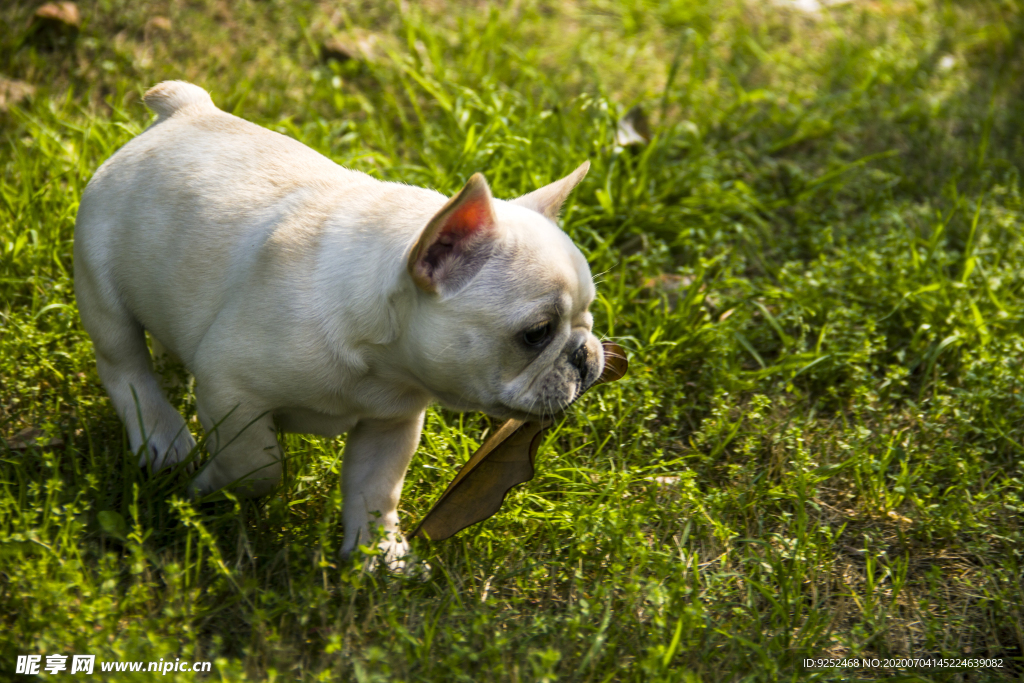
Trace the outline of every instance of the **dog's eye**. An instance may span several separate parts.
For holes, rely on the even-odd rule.
[[[527,329],[522,336],[523,341],[527,346],[534,347],[538,347],[543,345],[551,338],[552,326],[551,322],[547,322]]]

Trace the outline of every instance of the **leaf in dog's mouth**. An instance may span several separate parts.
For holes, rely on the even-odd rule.
[[[495,514],[500,508],[508,491],[514,486],[532,479],[534,475],[534,458],[545,430],[553,423],[549,419],[525,421],[512,419],[507,421],[480,446],[458,473],[431,509],[410,536],[436,541],[446,539],[458,532]],[[620,379],[628,370],[628,361],[624,350],[614,343],[604,342],[605,367],[595,385]]]

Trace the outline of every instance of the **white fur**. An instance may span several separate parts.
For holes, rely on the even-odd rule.
[[[83,194],[75,232],[75,283],[82,320],[94,343],[100,375],[143,463],[158,469],[181,461],[195,445],[182,418],[167,401],[152,371],[144,330],[194,375],[198,412],[215,456],[195,478],[194,489],[203,494],[231,484],[247,496],[267,493],[280,480],[282,452],[274,428],[333,436],[348,432],[343,473],[345,537],[342,552],[349,553],[380,523],[387,533],[384,549],[391,560],[408,550],[399,535],[396,509],[406,468],[417,444],[426,406],[435,398],[456,409],[485,411],[502,418],[562,409],[599,373],[604,361],[587,308],[595,295],[590,273],[582,254],[550,219],[587,168],[514,202],[490,200],[497,225],[486,237],[491,256],[461,290],[439,294],[416,287],[407,262],[423,231],[448,200],[435,191],[377,180],[340,166],[298,142],[220,111],[201,87],[165,81],[144,98],[159,119],[120,150],[98,170]],[[521,329],[554,315],[554,338],[541,352],[522,348]],[[582,344],[588,353],[585,369],[570,361]]]

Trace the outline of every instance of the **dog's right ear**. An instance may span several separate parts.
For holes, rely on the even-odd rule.
[[[491,192],[483,176],[478,173],[472,176],[461,190],[430,220],[409,256],[408,270],[415,284],[425,292],[446,295],[459,291],[480,269],[490,254],[496,227]]]

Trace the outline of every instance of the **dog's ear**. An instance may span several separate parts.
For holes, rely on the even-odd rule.
[[[490,255],[496,228],[491,192],[483,176],[478,173],[472,176],[461,190],[430,220],[409,256],[408,270],[415,284],[423,291],[445,295],[457,292],[477,273]]]
[[[557,217],[562,205],[569,194],[584,178],[590,167],[589,161],[585,161],[569,175],[532,192],[516,199],[511,202],[531,209],[554,221]]]

